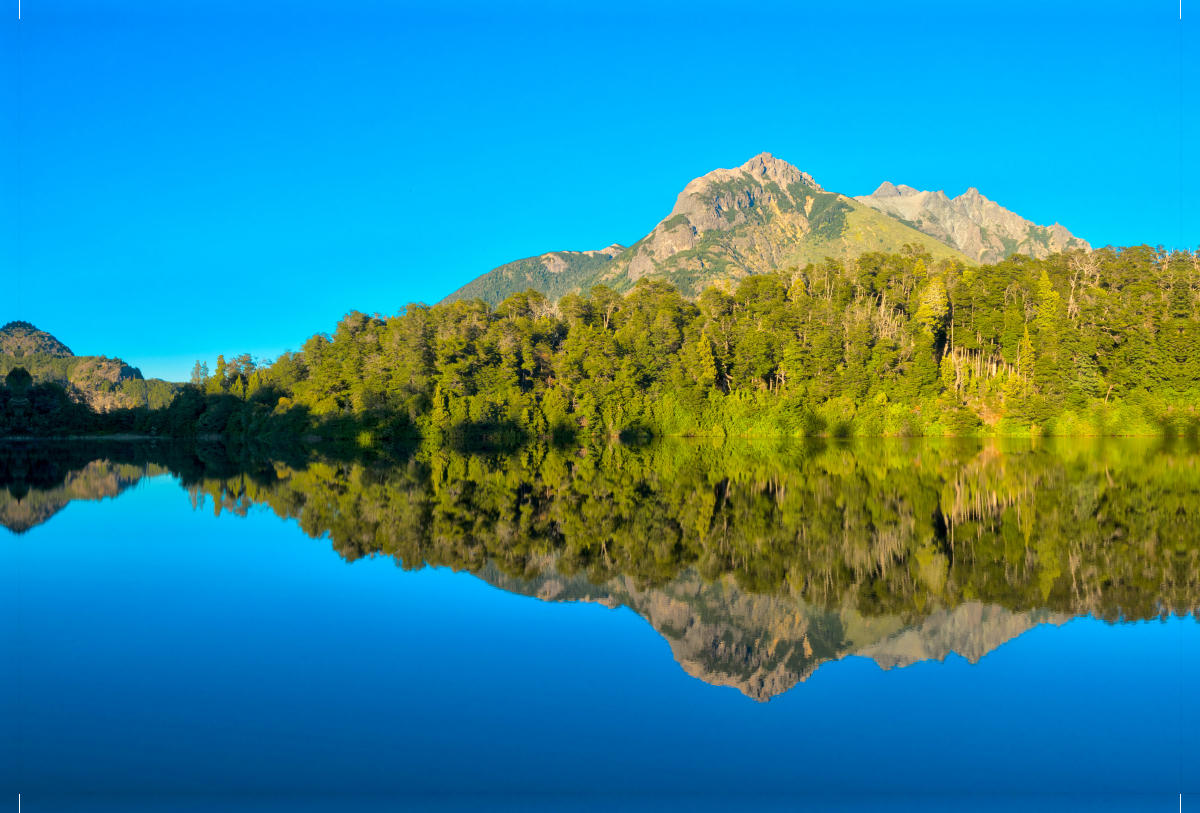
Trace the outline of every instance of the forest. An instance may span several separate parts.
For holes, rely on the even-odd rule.
[[[1200,423],[1200,254],[1140,246],[1071,252],[1038,261],[1018,254],[994,265],[962,266],[909,247],[897,254],[867,253],[848,264],[832,260],[707,288],[691,301],[665,281],[644,278],[624,296],[601,286],[552,302],[534,290],[511,296],[494,309],[482,301],[406,305],[393,316],[350,312],[331,334],[315,334],[298,350],[265,362],[244,353],[196,364],[191,378],[164,409],[146,407],[95,414],[75,409],[51,383],[35,385],[11,379],[0,391],[0,431],[10,434],[120,432],[179,437],[199,436],[324,438],[373,447],[407,437],[520,442],[535,439],[672,436],[894,436],[1197,435]]]

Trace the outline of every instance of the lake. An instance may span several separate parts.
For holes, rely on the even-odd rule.
[[[1200,808],[1200,450],[1187,440],[1045,438],[1041,440],[693,441],[483,450],[422,446],[367,456],[322,449],[122,442],[0,445],[0,784],[6,805],[24,810],[1172,810]]]

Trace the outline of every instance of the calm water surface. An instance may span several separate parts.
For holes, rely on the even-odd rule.
[[[1111,440],[1029,443],[934,442],[684,443],[479,453],[424,447],[369,460],[294,449],[128,444],[0,445],[0,803],[24,810],[664,809],[675,810],[1198,810],[1200,785],[1200,454],[1186,442]]]

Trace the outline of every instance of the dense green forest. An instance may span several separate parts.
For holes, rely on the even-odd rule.
[[[833,260],[783,272],[753,275],[687,300],[668,284],[643,279],[624,297],[602,286],[552,302],[533,290],[511,297],[494,309],[481,301],[407,306],[392,317],[351,312],[331,334],[315,334],[300,349],[263,364],[246,354],[202,364],[165,410],[128,410],[93,423],[102,430],[187,435],[340,437],[370,446],[408,436],[525,440],[533,437],[782,435],[1195,435],[1200,428],[1200,255],[1141,247],[1066,253],[1038,261],[1019,254],[995,265],[965,267],[909,248],[899,254],[865,254],[849,265]],[[9,432],[85,431],[83,420],[52,405],[26,407],[9,387],[0,394],[0,427]]]

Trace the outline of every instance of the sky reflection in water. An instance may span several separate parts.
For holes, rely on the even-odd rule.
[[[1147,606],[1194,611],[1196,599],[1196,456],[1188,450],[1111,443],[1056,451],[899,443],[882,452],[823,444],[788,450],[679,445],[641,450],[537,451],[522,458],[422,450],[388,465],[322,461],[313,466],[221,450],[108,450],[102,463],[8,449],[0,515],[11,529],[1,536],[3,623],[0,642],[0,788],[51,809],[159,809],[158,803],[300,809],[350,792],[357,806],[392,805],[395,794],[454,794],[462,809],[544,806],[569,793],[572,808],[651,805],[693,810],[765,806],[831,807],[912,805],[913,809],[1020,808],[1161,809],[1181,792],[1200,792],[1197,749],[1200,629],[1192,618],[1148,616]],[[373,549],[455,566],[406,570]],[[856,520],[846,501],[875,502],[869,523]],[[442,808],[442,796],[417,796],[406,804]],[[1019,475],[1036,487],[1011,491]],[[214,496],[231,508],[214,517]],[[401,513],[417,518],[399,534]]]

